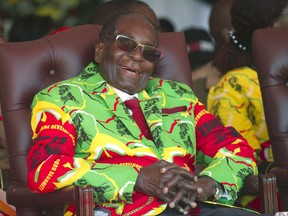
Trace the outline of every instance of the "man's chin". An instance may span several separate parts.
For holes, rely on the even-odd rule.
[[[143,89],[135,88],[135,86],[126,86],[121,88],[120,89],[120,90],[128,94],[132,95],[137,93],[141,91]]]

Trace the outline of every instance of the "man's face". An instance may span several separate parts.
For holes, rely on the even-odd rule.
[[[108,83],[114,87],[130,94],[137,93],[145,88],[154,69],[156,62],[150,61],[143,57],[143,47],[139,46],[132,51],[131,52],[125,51],[116,46],[116,35],[121,35],[126,36],[143,45],[148,45],[154,47],[156,46],[157,40],[156,36],[152,28],[142,20],[138,19],[129,19],[121,22],[118,26],[115,33],[115,37],[105,39],[104,41],[97,44],[95,54],[95,60],[100,66],[100,70],[101,74]]]

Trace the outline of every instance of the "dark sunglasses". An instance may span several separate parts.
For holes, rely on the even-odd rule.
[[[131,52],[137,48],[139,46],[143,47],[142,48],[142,52],[143,58],[151,62],[156,62],[159,60],[161,53],[159,50],[154,47],[147,45],[145,45],[138,43],[132,39],[124,35],[117,35],[116,38],[115,44],[117,48],[121,49],[123,51],[127,52]]]

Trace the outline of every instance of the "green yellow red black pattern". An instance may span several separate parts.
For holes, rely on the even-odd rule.
[[[208,166],[200,175],[209,175],[223,184],[232,199],[222,198],[218,201],[231,205],[235,200],[244,178],[249,174],[257,172],[253,155],[254,151],[240,135],[233,128],[224,128],[216,118],[207,112],[188,86],[182,84],[156,78],[151,78],[146,89],[140,92],[138,97],[141,107],[149,125],[154,142],[147,139],[143,136],[124,104],[111,87],[103,79],[98,71],[98,66],[91,62],[79,76],[57,83],[38,93],[34,98],[31,124],[34,144],[28,155],[28,183],[31,190],[42,193],[49,192],[72,185],[90,185],[94,186],[95,207],[102,207],[108,209],[112,215],[155,215],[164,211],[166,204],[155,198],[133,191],[134,185],[141,167],[149,165],[161,159],[176,163],[194,173],[195,160]],[[71,206],[67,206],[67,215],[73,215],[75,209]],[[224,175],[225,170],[230,170]]]

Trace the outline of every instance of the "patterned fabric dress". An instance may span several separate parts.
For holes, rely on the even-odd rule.
[[[261,160],[272,161],[273,159],[265,119],[263,106],[261,93],[258,79],[257,72],[249,67],[238,68],[225,74],[215,87],[214,86],[209,90],[207,107],[208,111],[215,115],[225,126],[233,126],[239,132],[258,153],[258,159]]]
[[[92,185],[94,189],[94,197],[95,207],[109,210],[112,215],[156,215],[164,211],[166,204],[160,200],[135,191],[133,189],[140,169],[162,159],[170,162],[174,162],[193,173],[195,162],[208,165],[199,175],[207,175],[222,183],[232,199],[221,197],[219,202],[233,204],[242,185],[244,178],[251,173],[257,173],[253,149],[248,144],[232,127],[224,128],[216,118],[207,112],[188,86],[179,83],[153,78],[149,81],[147,88],[139,93],[138,98],[145,117],[150,128],[154,141],[146,139],[140,131],[131,115],[119,97],[100,75],[97,65],[90,63],[79,76],[55,84],[42,91],[35,96],[32,106],[32,117],[31,124],[34,144],[28,155],[28,183],[31,190],[41,193],[51,192],[72,185]],[[66,210],[67,215],[75,214],[75,206],[69,205]]]

